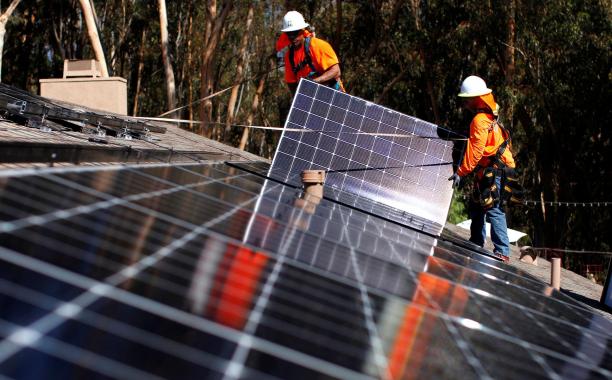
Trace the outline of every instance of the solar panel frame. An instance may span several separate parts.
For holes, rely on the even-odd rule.
[[[306,169],[322,169],[327,171],[326,187],[343,190],[393,207],[433,222],[435,230],[440,233],[445,222],[453,190],[446,178],[452,174],[452,155],[453,143],[449,141],[454,133],[427,122],[420,120],[302,78],[299,84],[290,109],[280,141],[269,172],[277,170],[289,173],[282,181],[296,185],[296,175]],[[304,132],[298,132],[294,130],[303,128]]]
[[[609,263],[606,279],[604,283],[604,287],[602,293],[601,299],[600,300],[601,304],[605,305],[610,312],[612,312],[612,260],[610,260],[610,265]]]

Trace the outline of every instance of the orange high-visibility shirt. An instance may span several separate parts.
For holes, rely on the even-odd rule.
[[[282,50],[288,46],[289,46],[291,42],[286,34],[287,33],[281,33],[281,34],[277,40],[275,46],[275,48],[277,52]]]
[[[497,153],[498,147],[506,140],[500,127],[496,125],[490,130],[494,120],[494,116],[486,113],[477,113],[470,125],[470,135],[462,162],[456,173],[462,177],[467,175],[473,171],[478,164],[483,167],[489,166],[489,158]],[[515,164],[509,145],[507,146],[501,158],[505,165],[514,168]]]
[[[313,65],[318,75],[320,75],[332,66],[339,63],[337,56],[330,44],[325,41],[311,36],[310,45],[310,54]],[[287,50],[284,57],[285,61],[285,81],[288,83],[296,83],[300,80],[298,79],[307,77],[311,70],[310,66],[305,64],[297,74],[297,76],[293,73],[292,66],[289,60],[290,55],[289,50]],[[304,44],[294,51],[294,60],[296,67],[305,59],[304,48]]]

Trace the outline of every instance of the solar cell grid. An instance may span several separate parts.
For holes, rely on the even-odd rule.
[[[363,223],[364,218],[360,217],[360,213],[342,212],[342,206],[323,200],[319,206],[309,225],[309,231],[318,236],[337,241],[338,232],[346,228],[346,233],[354,236],[351,243],[354,248],[361,253],[376,252],[377,257],[405,264],[410,267],[409,262],[402,261],[406,254],[397,252],[410,252],[410,256],[418,253],[428,255],[432,244],[430,240],[426,237],[398,225],[387,222],[374,221]],[[536,280],[530,279],[526,273],[481,257],[476,260],[469,260],[465,255],[472,256],[474,254],[439,240],[433,256],[442,258],[446,261],[460,264],[460,268],[455,266],[446,273],[441,274],[441,277],[461,277],[462,267],[470,268],[482,275],[494,276],[498,281],[509,282],[523,288],[540,293],[546,291],[542,283]],[[257,211],[283,221],[291,221],[287,217],[290,213],[295,193],[291,191],[285,191],[285,187],[278,187],[279,191],[273,190],[268,191],[263,195],[268,202],[260,202]],[[239,163],[234,163],[238,167],[249,168],[256,172],[265,173],[268,166],[259,164],[255,165]],[[398,243],[390,246],[380,243],[383,238]],[[574,300],[561,294],[557,294],[566,302],[576,304]],[[324,213],[330,207],[339,212]],[[367,212],[368,208],[362,204],[359,209]],[[310,250],[321,251],[320,247],[316,246]],[[329,217],[329,220],[321,220],[319,216]],[[348,215],[349,221],[343,220],[343,215]],[[367,244],[379,244],[375,249]],[[464,255],[458,255],[448,249],[460,252]],[[378,235],[371,235],[373,231],[378,231]],[[381,216],[382,210],[375,213]],[[282,235],[275,239],[281,241]],[[521,292],[516,298],[524,296]],[[491,286],[496,286],[494,281]]]
[[[439,227],[437,224],[426,219],[395,208],[367,197],[345,191],[336,187],[326,187],[324,197],[335,201],[341,204],[346,205],[401,224],[417,230],[423,231],[434,235],[438,233]],[[255,166],[245,163],[235,162],[230,165],[247,170],[276,180],[297,187],[301,186],[300,181],[299,174],[289,174],[288,170],[278,166],[283,166],[279,163],[274,169],[267,169],[267,165],[259,165]],[[372,186],[361,181],[361,186]],[[392,181],[391,185],[397,185],[398,181]],[[371,175],[382,176],[380,172]],[[370,171],[358,171],[364,173],[370,173]],[[373,191],[379,187],[372,187]],[[382,182],[385,182],[384,177]]]
[[[197,377],[258,378],[334,377],[339,378],[401,378],[403,373],[454,378],[459,370],[464,377],[505,377],[517,374],[534,377],[557,377],[569,371],[584,371],[604,377],[611,375],[604,353],[612,338],[610,323],[554,293],[546,297],[546,289],[481,255],[474,261],[442,247],[434,238],[324,198],[311,215],[292,205],[300,191],[225,165],[194,165],[178,167],[160,165],[155,167],[127,167],[121,170],[43,170],[35,177],[3,178],[2,197],[13,200],[14,210],[25,200],[12,197],[37,178],[63,185],[70,200],[60,202],[61,193],[32,189],[42,205],[37,218],[18,216],[0,224],[0,302],[8,307],[0,309],[0,375],[19,378],[39,375],[143,378],[172,377],[177,373]],[[17,310],[33,317],[20,319],[5,310]]]
[[[386,108],[306,80],[301,80],[286,124],[286,128],[303,128],[305,132],[284,132],[270,170],[281,169],[289,174],[283,180],[288,181],[294,175],[306,169],[324,169],[328,171],[326,186],[339,189],[381,202],[432,221],[439,234],[445,221],[452,190],[446,179],[452,172],[451,161],[452,142],[441,140],[450,137],[451,132],[421,120],[401,114]]]

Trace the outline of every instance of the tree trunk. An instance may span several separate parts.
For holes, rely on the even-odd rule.
[[[440,124],[440,116],[438,107],[437,102],[435,96],[434,83],[434,79],[430,74],[432,70],[429,64],[429,61],[426,53],[423,47],[420,49],[421,61],[424,68],[424,73],[426,82],[426,86],[427,92],[429,96],[433,114],[435,124]]]
[[[342,0],[336,0],[336,30],[334,38],[335,42],[334,46],[336,54],[341,57],[341,51],[340,51],[342,39],[343,25],[342,2]]]
[[[224,23],[234,2],[230,1],[225,3],[222,9],[218,12],[216,0],[208,0],[206,11],[207,15],[205,32],[204,45],[202,56],[200,97],[204,98],[210,95],[214,92],[215,83],[214,78],[214,60],[215,52],[219,42]],[[202,134],[207,137],[211,137],[211,128],[208,128],[212,119],[212,113],[213,105],[211,99],[207,99],[201,103],[201,113],[200,117],[202,122]]]
[[[57,45],[57,49],[59,50],[62,62],[66,59],[66,50],[63,43],[64,41],[63,34],[63,30],[64,26],[63,22],[53,19],[52,23],[52,27],[54,39]]]
[[[110,56],[110,66],[112,72],[119,76],[123,75],[124,63],[126,56],[125,52],[122,58],[121,53],[126,49],[122,49],[127,39],[131,37],[131,29],[134,13],[129,10],[126,0],[121,0],[121,17],[122,21],[120,27],[117,31],[118,37],[117,39],[113,39],[113,44]]]
[[[427,44],[422,40],[418,49],[420,59],[422,67],[423,67],[426,84],[426,90],[430,98],[430,102],[435,124],[440,124],[440,117],[434,89],[434,80],[431,74],[432,70],[429,63],[428,52],[426,48]],[[415,26],[415,29],[420,33],[422,29],[420,18],[420,12],[421,0],[412,0],[411,3]]]
[[[254,9],[254,2],[250,2],[247,16],[246,25],[242,38],[239,54],[239,60],[236,69],[235,84],[231,91],[228,103],[227,114],[224,135],[226,141],[230,138],[230,131],[234,118],[235,107],[241,82],[243,80],[244,72],[244,68],[247,58],[247,48],[250,31],[253,19]]]
[[[175,43],[175,49],[177,58],[176,62],[179,73],[177,80],[177,100],[179,104],[184,97],[186,81],[188,82],[187,78],[189,77],[188,73],[187,50],[189,49],[190,35],[191,32],[190,27],[190,23],[193,5],[190,1],[185,12],[185,17],[179,15],[179,22],[177,28],[177,37]],[[180,57],[185,57],[184,59],[180,59]]]
[[[515,0],[510,0],[508,3],[507,30],[506,59],[506,73],[505,77],[507,85],[511,86],[513,84],[515,71],[515,29],[516,5]]]
[[[508,3],[507,30],[506,58],[505,83],[510,92],[514,91],[515,61],[515,47],[516,5],[516,0],[510,0]],[[506,121],[508,119],[509,126],[513,126],[514,102],[513,97],[507,101]]]
[[[252,125],[255,115],[259,107],[260,100],[263,94],[265,86],[267,75],[262,75],[259,80],[255,95],[254,95],[252,103],[251,108],[247,117],[246,125]],[[250,128],[246,127],[243,130],[238,149],[244,150],[248,142]],[[276,66],[275,58],[270,58],[270,69],[272,69]]]
[[[161,40],[162,59],[164,67],[166,82],[166,87],[167,109],[172,111],[176,106],[176,100],[175,81],[174,74],[168,50],[168,25],[166,8],[166,4],[165,0],[158,0],[158,7],[160,20]],[[171,113],[169,117],[174,117],[175,113]]]
[[[365,62],[369,61],[373,56],[379,52],[379,47],[383,40],[382,36],[386,37],[387,31],[394,27],[398,20],[401,8],[404,3],[404,0],[395,0],[392,6],[391,13],[388,20],[383,20],[383,13],[380,11],[382,7],[382,2],[378,2],[378,4],[374,4],[374,6],[379,13],[380,20],[380,24],[379,31],[381,34],[380,38],[374,38],[365,55],[364,63]]]
[[[187,68],[191,71],[193,58],[192,57],[192,38],[193,20],[193,16],[190,12],[189,23],[187,41]],[[188,118],[191,122],[194,120],[193,109],[193,82],[191,79],[191,75],[187,75],[188,91],[188,105],[189,103],[188,111],[189,113]],[[193,124],[189,124],[189,128],[193,131]]]
[[[22,0],[13,0],[5,12],[0,15],[0,81],[1,83],[2,65],[3,51],[5,34],[6,32],[6,25],[10,17],[14,11],[21,1]]]
[[[89,0],[79,0],[81,5],[82,10],[86,23],[90,40],[95,54],[96,59],[99,63],[101,69],[101,73],[102,77],[108,77],[109,75],[106,61],[100,40],[95,22],[92,8],[90,4]]]
[[[400,81],[408,71],[408,65],[406,65],[391,81],[387,83],[383,90],[380,94],[375,100],[375,103],[381,103],[384,99],[386,95],[396,83]]]
[[[146,36],[146,29],[143,29],[142,34],[141,41],[141,45],[139,51],[138,59],[139,59],[137,72],[137,76],[135,93],[133,111],[133,116],[137,116],[139,103],[139,98],[142,78],[142,74],[144,66],[144,55]]]

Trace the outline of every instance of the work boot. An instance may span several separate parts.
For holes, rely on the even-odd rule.
[[[510,262],[510,258],[509,255],[503,255],[502,253],[498,252],[494,251],[496,252],[493,252],[494,256],[500,259],[505,263],[509,263]]]

